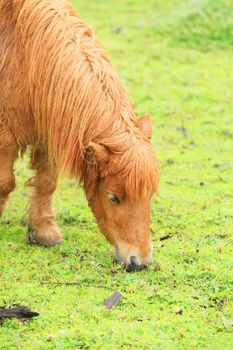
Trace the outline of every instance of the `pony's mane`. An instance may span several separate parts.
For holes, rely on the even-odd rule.
[[[122,183],[124,187],[128,197],[132,200],[139,199],[149,199],[158,188],[159,172],[156,159],[152,148],[150,144],[142,140],[138,140],[138,142],[132,147],[125,151],[123,157],[118,156],[114,161],[110,163],[110,172],[120,174],[122,178]]]
[[[130,200],[146,199],[148,200],[158,188],[160,174],[154,151],[148,141],[138,138],[136,143],[121,154],[112,153],[107,161],[103,165],[95,162],[90,155],[89,162],[85,163],[85,168],[83,181],[84,181],[85,190],[88,200],[95,200],[96,187],[100,179],[112,175],[120,175],[121,179],[121,185]]]
[[[113,155],[122,155],[111,159],[118,159],[113,166],[115,172],[121,172],[128,179],[126,185],[131,193],[141,191],[143,181],[148,180],[147,188],[151,191],[155,189],[158,175],[152,168],[156,167],[155,159],[150,145],[137,126],[134,116],[134,109],[123,84],[114,71],[104,49],[96,39],[93,32],[76,14],[72,7],[62,0],[13,0],[14,8],[13,13],[16,23],[16,37],[21,36],[19,41],[22,45],[25,57],[29,96],[29,103],[34,116],[38,135],[43,143],[47,144],[49,153],[60,169],[62,168],[71,175],[77,177],[82,181],[89,177],[86,181],[89,185],[96,179],[97,168],[86,161],[85,157],[90,141],[105,145]],[[143,175],[139,174],[143,171]]]

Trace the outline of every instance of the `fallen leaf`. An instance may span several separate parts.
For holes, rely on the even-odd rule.
[[[117,291],[115,292],[106,300],[105,300],[104,304],[107,309],[110,309],[117,305],[123,296],[122,295],[122,294]]]

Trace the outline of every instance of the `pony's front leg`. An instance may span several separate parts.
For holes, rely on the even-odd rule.
[[[57,183],[57,174],[56,169],[51,166],[48,159],[47,152],[40,149],[32,149],[31,158],[31,168],[36,171],[36,175],[27,181],[26,185],[33,187],[34,191],[31,198],[28,212],[29,214],[29,222],[27,236],[27,241],[30,243],[36,243],[47,246],[54,246],[62,242],[60,230],[55,221],[55,214],[53,208],[53,192],[55,191]]]

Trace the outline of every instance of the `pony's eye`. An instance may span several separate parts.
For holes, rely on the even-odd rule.
[[[116,195],[112,193],[107,193],[107,195],[109,199],[110,200],[115,204],[120,204],[120,200],[117,195]]]

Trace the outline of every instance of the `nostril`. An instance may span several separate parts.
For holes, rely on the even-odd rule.
[[[130,259],[130,264],[132,267],[133,268],[137,268],[139,266],[136,256],[131,256]]]

